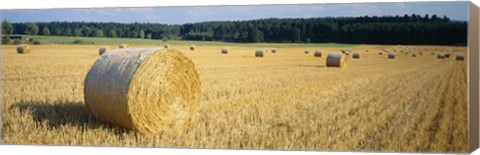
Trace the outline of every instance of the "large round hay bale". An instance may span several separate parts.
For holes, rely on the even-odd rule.
[[[266,55],[266,50],[264,49],[258,49],[255,53],[255,57],[265,57]]]
[[[119,126],[129,130],[133,130],[144,134],[155,133],[160,133],[164,131],[176,131],[185,129],[190,124],[193,115],[197,110],[199,105],[200,89],[200,84],[199,75],[192,61],[180,52],[172,49],[165,50],[152,48],[153,49],[117,49],[105,54],[98,58],[86,76],[84,83],[84,96],[86,108],[88,113],[99,119]]]
[[[224,54],[228,54],[229,50],[229,48],[222,48],[221,53]]]
[[[464,59],[464,55],[462,54],[457,54],[456,56],[456,60],[463,61]]]
[[[443,53],[438,53],[437,56],[438,59],[444,59],[445,58],[445,54]]]
[[[17,46],[17,53],[22,54],[26,54],[31,52],[31,50],[30,45],[26,44],[21,44]]]
[[[103,46],[99,48],[99,55],[103,55],[104,54],[110,50],[110,46]]]
[[[388,59],[395,59],[396,55],[395,53],[389,53],[388,55]]]
[[[322,52],[320,51],[315,51],[314,56],[315,57],[322,57]]]
[[[360,59],[360,53],[356,52],[352,54],[352,58],[356,59]]]
[[[329,53],[326,59],[326,66],[329,67],[346,67],[347,65],[347,56],[343,54],[339,53]]]
[[[126,44],[121,44],[120,43],[119,48],[127,48],[128,45]]]
[[[194,45],[190,45],[189,49],[192,51],[194,51],[196,48],[196,46]]]

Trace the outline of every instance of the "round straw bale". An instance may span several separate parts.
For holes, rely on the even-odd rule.
[[[170,47],[169,44],[165,44],[164,47],[166,49],[168,49]]]
[[[357,59],[361,58],[360,57],[360,53],[356,52],[354,54],[353,52],[352,58]]]
[[[445,58],[450,58],[451,54],[450,53],[446,53],[445,56]]]
[[[306,50],[305,49],[304,54],[308,54],[309,52],[310,51]]]
[[[445,54],[443,53],[438,53],[437,56],[438,59],[444,59],[445,58]]]
[[[388,55],[388,59],[395,59],[396,55],[395,53],[389,53]]]
[[[274,48],[272,48],[271,53],[274,53],[272,54],[276,53],[276,49]]]
[[[127,44],[121,44],[120,43],[119,48],[127,48]]]
[[[166,131],[178,131],[186,129],[190,123],[194,114],[197,110],[199,105],[200,91],[200,84],[199,75],[192,61],[179,51],[171,49],[166,50],[154,48],[146,49],[133,49],[117,49],[107,53],[98,58],[86,76],[84,83],[84,97],[86,108],[88,113],[101,120],[117,125],[126,129],[135,131],[145,134],[151,134],[160,133]]]
[[[265,57],[266,55],[266,50],[264,49],[258,49],[255,53],[255,57]]]
[[[347,56],[343,55],[345,54],[337,53],[329,53],[326,59],[326,66],[329,67],[346,67],[347,65]]]
[[[101,47],[100,47],[99,51],[99,55],[102,55],[110,50],[110,46],[103,46]]]
[[[414,53],[413,52],[412,57],[416,57],[418,56]]]
[[[315,57],[322,57],[322,52],[320,51],[315,51],[314,56]]]
[[[456,60],[463,61],[464,59],[464,55],[462,54],[457,54],[456,56]]]
[[[17,53],[21,54],[25,54],[30,53],[31,50],[30,45],[26,44],[21,44],[17,46]]]
[[[379,55],[383,55],[383,52],[379,52]]]
[[[224,54],[228,54],[229,50],[229,48],[222,48],[221,53]]]
[[[196,47],[195,45],[190,45],[190,48],[188,48],[192,51],[193,51],[197,48]]]

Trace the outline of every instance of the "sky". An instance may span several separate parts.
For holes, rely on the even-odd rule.
[[[440,17],[446,16],[453,20],[468,21],[468,2],[462,1],[456,2],[400,2],[394,3],[390,2],[376,3],[355,3],[333,4],[309,4],[287,5],[255,5],[233,6],[210,6],[176,7],[158,7],[136,8],[106,8],[84,9],[51,9],[29,10],[1,10],[2,20],[6,20],[10,22],[40,22],[63,21],[102,22],[109,22],[130,23],[137,22],[144,23],[181,24],[208,21],[220,21],[247,20],[267,18],[299,18],[322,17],[339,17],[378,16],[416,14],[423,16],[427,13],[430,17],[434,14]]]

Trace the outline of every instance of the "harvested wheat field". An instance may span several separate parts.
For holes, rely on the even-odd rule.
[[[145,135],[123,129],[100,121],[87,114],[84,101],[84,78],[97,58],[100,46],[60,45],[35,45],[30,48],[35,51],[27,55],[17,54],[16,46],[2,46],[2,70],[3,94],[2,99],[4,144],[26,144],[159,147],[192,148],[269,149],[292,150],[375,151],[438,152],[467,152],[467,61],[457,61],[453,58],[437,59],[436,55],[420,55],[415,58],[401,53],[394,59],[388,59],[386,55],[379,55],[380,49],[393,50],[397,46],[354,46],[349,49],[361,52],[362,59],[348,59],[346,68],[326,67],[326,56],[330,53],[340,53],[340,48],[296,47],[274,47],[280,52],[261,59],[255,57],[255,52],[259,47],[230,47],[231,51],[227,56],[218,52],[225,46],[205,46],[197,45],[195,51],[190,51],[189,46],[172,45],[168,48],[180,50],[193,61],[199,73],[201,85],[201,94],[198,112],[189,127],[184,130]],[[447,49],[451,47],[429,46],[411,46],[428,53],[442,51],[429,49]],[[320,58],[304,54],[305,50],[314,51],[320,49],[325,56]],[[465,47],[456,47],[456,52],[467,56]]]

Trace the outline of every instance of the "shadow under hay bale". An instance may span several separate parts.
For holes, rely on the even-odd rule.
[[[16,49],[17,49],[17,53],[20,54],[27,54],[31,52],[31,50],[30,45],[26,44],[21,44],[19,45],[18,45]]]
[[[329,53],[326,59],[326,66],[329,67],[338,67],[342,68],[343,67],[347,67],[347,56],[343,54],[339,53]]]
[[[200,84],[199,75],[192,61],[181,52],[173,49],[164,50],[155,48],[141,49],[117,49],[106,54],[97,59],[85,78],[84,85],[84,96],[87,112],[99,119],[116,125],[126,129],[136,131],[145,134],[151,134],[160,133],[167,131],[184,130],[191,122],[193,114],[198,110],[200,94]]]

